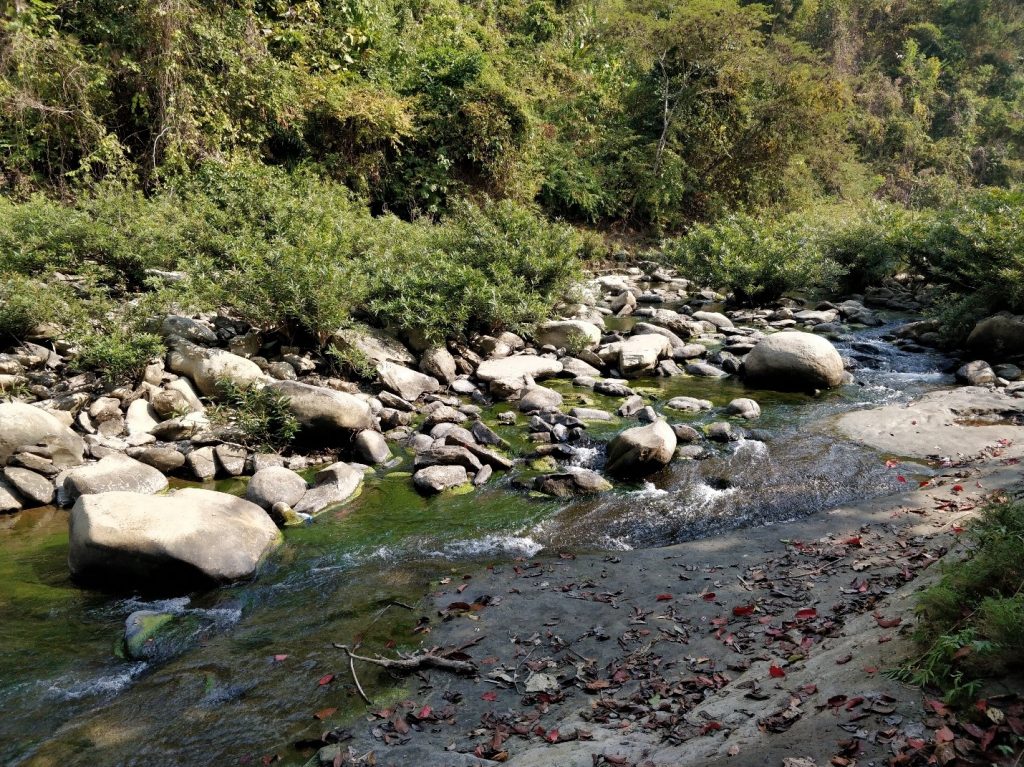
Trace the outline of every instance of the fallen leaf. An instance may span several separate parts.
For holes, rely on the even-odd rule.
[[[708,592],[701,595],[703,600],[709,602],[713,601],[716,597],[715,592]]]
[[[906,483],[907,481],[906,477],[902,475],[897,475],[896,480],[901,483]]]
[[[772,678],[785,678],[786,675],[784,670],[776,665],[772,664],[769,669],[769,673]]]
[[[663,593],[656,596],[656,601],[660,602],[667,601],[671,601],[673,598],[672,594],[667,593]]]
[[[331,716],[337,711],[337,707],[328,707],[318,711],[313,714],[314,718],[318,720],[323,720]]]
[[[732,612],[735,617],[751,615],[754,612],[755,606],[754,604],[749,604],[747,605],[737,606],[733,608]]]
[[[497,700],[497,693],[493,691],[489,691],[482,694],[481,697],[482,700],[490,702],[493,702]]]
[[[796,620],[807,620],[812,619],[817,617],[817,613],[816,609],[812,608],[804,608],[797,611],[796,616]]]
[[[875,614],[874,616],[878,626],[882,628],[893,628],[901,624],[903,618],[899,617],[889,619],[883,618],[879,614]]]
[[[320,686],[324,686],[331,683],[334,678],[334,674],[326,674],[319,679],[317,684]]]
[[[274,662],[282,662],[290,656],[287,654],[277,654],[273,656]]]

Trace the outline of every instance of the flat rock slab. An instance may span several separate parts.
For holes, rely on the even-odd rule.
[[[479,365],[475,375],[482,381],[487,382],[498,379],[522,379],[527,376],[537,379],[553,376],[562,372],[562,364],[556,360],[533,355],[519,355],[503,358],[486,360]]]
[[[1012,397],[998,391],[975,387],[962,387],[956,389],[932,392],[907,405],[893,405],[847,413],[838,419],[837,428],[845,436],[884,452],[907,457],[952,456],[957,454],[972,455],[999,444],[1000,439],[1014,442],[1014,447],[1024,446],[1024,427],[1007,422],[1011,416],[1024,416],[1024,399]]]
[[[96,463],[72,469],[64,478],[63,489],[67,502],[72,503],[81,496],[116,491],[126,491],[138,494],[151,494],[159,492],[169,487],[167,479],[158,469],[122,454],[114,454],[103,458]]]

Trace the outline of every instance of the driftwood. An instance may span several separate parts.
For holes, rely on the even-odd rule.
[[[459,660],[447,657],[445,652],[432,651],[404,658],[391,659],[380,657],[373,658],[356,654],[346,645],[335,643],[335,647],[344,651],[351,662],[356,660],[375,665],[389,670],[407,674],[427,668],[433,668],[458,674],[473,675],[477,673],[477,666],[470,661]],[[447,652],[454,653],[460,651],[456,649]]]

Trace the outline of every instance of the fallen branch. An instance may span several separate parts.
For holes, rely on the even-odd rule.
[[[359,694],[366,704],[372,706],[373,704],[372,700],[366,694],[361,684],[357,675],[354,663],[354,657],[349,653],[349,669],[357,690]]]
[[[349,658],[351,665],[354,660],[372,664],[393,671],[404,673],[412,673],[425,668],[433,668],[459,674],[472,675],[477,674],[477,667],[473,662],[452,659],[433,651],[405,658],[391,659],[380,657],[374,658],[357,655],[346,645],[334,643],[334,647],[343,650]]]

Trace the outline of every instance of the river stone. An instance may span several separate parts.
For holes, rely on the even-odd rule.
[[[150,610],[140,610],[131,613],[125,621],[124,644],[125,655],[129,658],[135,660],[143,660],[152,659],[158,655],[155,651],[157,634],[165,626],[174,620],[174,614]]]
[[[589,363],[575,357],[564,357],[561,361],[563,368],[563,373],[574,378],[583,377],[595,377],[600,376],[601,371]]]
[[[4,463],[23,447],[39,448],[32,451],[40,453],[51,459],[55,465],[63,467],[80,465],[84,460],[85,444],[82,438],[50,413],[34,406],[19,402],[0,403],[0,463]]]
[[[584,348],[595,348],[600,344],[602,332],[598,326],[581,320],[558,320],[541,323],[537,328],[534,337],[539,346],[550,345],[556,348],[569,348],[575,351]]]
[[[301,429],[300,436],[303,441],[319,443],[326,442],[335,444],[341,439],[347,439],[355,432],[376,427],[368,402],[354,395],[294,381],[277,381],[267,386],[289,399],[289,409],[299,422]]]
[[[284,503],[293,508],[301,501],[307,490],[307,483],[299,474],[282,466],[272,466],[258,470],[250,480],[245,495],[246,499],[268,511],[277,503]]]
[[[444,346],[437,346],[429,349],[423,353],[420,360],[419,367],[425,373],[449,385],[456,381],[457,367],[453,355]]]
[[[796,331],[787,331],[768,336],[761,340],[745,358],[744,372],[747,380],[751,384],[786,390],[803,390],[832,388],[840,385],[844,379],[843,359],[827,339],[808,333]]]
[[[562,365],[558,360],[533,355],[518,355],[503,358],[486,360],[480,364],[476,371],[477,378],[485,382],[489,382],[499,379],[513,379],[524,380],[527,376],[534,379],[540,379],[556,375],[562,372]]]
[[[149,434],[158,423],[158,415],[149,402],[143,399],[139,399],[132,402],[127,409],[126,424],[129,436],[140,434]]]
[[[208,346],[216,345],[218,340],[215,332],[208,326],[194,319],[178,315],[167,315],[161,323],[159,330],[160,335],[166,340],[179,339],[199,345]]]
[[[231,477],[237,477],[244,473],[246,460],[248,456],[248,452],[245,448],[238,445],[230,444],[220,444],[214,447],[214,455],[221,474]]]
[[[706,362],[696,362],[687,364],[685,368],[685,372],[692,376],[712,378],[718,378],[727,377],[729,374],[725,371],[714,366]]]
[[[168,487],[167,479],[160,471],[129,456],[115,453],[107,456],[95,463],[71,469],[64,477],[63,488],[67,503],[72,503],[81,496],[117,491],[131,492],[137,494],[152,494],[160,492]]]
[[[80,496],[70,514],[69,564],[72,576],[81,581],[108,583],[123,589],[155,587],[162,591],[187,592],[198,583],[224,583],[251,576],[265,557],[282,542],[281,535],[268,515],[259,507],[243,499],[214,491],[186,488],[165,496],[153,496],[123,491],[115,491]]]
[[[172,448],[153,446],[155,447],[137,447],[131,448],[126,452],[132,458],[155,468],[165,474],[171,473],[182,467],[185,462],[185,456],[177,450]]]
[[[618,364],[620,373],[625,376],[635,376],[654,369],[661,358],[671,355],[671,344],[667,338],[657,333],[648,333],[631,336],[618,344]]]
[[[99,397],[91,403],[87,412],[92,420],[99,423],[117,417],[121,415],[121,405],[120,400],[112,397]]]
[[[641,411],[645,406],[645,401],[639,394],[633,394],[622,403],[617,410],[617,415],[624,417],[632,417]]]
[[[473,423],[470,429],[472,435],[476,441],[482,445],[498,446],[502,446],[506,445],[506,441],[489,426],[482,421],[477,420]]]
[[[733,328],[734,324],[730,319],[721,313],[704,311],[697,311],[691,315],[693,320],[709,323],[719,329],[728,328]]]
[[[638,477],[654,472],[668,464],[672,459],[677,443],[674,431],[664,420],[659,420],[654,423],[625,430],[614,438],[609,445],[606,469],[611,474],[627,477]]]
[[[561,394],[554,390],[541,386],[533,386],[526,389],[520,400],[518,408],[521,412],[528,412],[542,410],[556,409],[561,406],[563,399]]]
[[[961,366],[956,372],[955,378],[960,382],[972,386],[979,386],[989,384],[994,384],[996,381],[996,374],[987,362],[980,360],[976,360]]]
[[[207,446],[191,451],[186,457],[186,462],[194,477],[200,481],[206,481],[214,479],[217,472],[217,468],[213,446]]]
[[[672,429],[679,443],[691,443],[700,441],[703,435],[695,428],[687,424],[673,424]]]
[[[48,505],[54,501],[55,487],[51,480],[31,470],[12,466],[8,466],[3,469],[3,476],[9,485],[15,489],[24,502],[24,508],[30,508]]]
[[[300,514],[314,515],[348,500],[359,490],[364,478],[364,473],[347,462],[337,462],[319,471],[314,478],[314,486],[306,491],[302,498],[294,507],[294,511]]]
[[[562,498],[606,492],[613,488],[612,484],[595,471],[579,467],[567,467],[564,471],[539,477],[535,481],[535,489],[548,495]]]
[[[699,358],[703,356],[707,353],[707,347],[702,344],[696,343],[690,343],[673,350],[673,359],[683,361]]]
[[[424,394],[438,391],[441,387],[437,379],[419,372],[395,363],[385,361],[378,364],[377,369],[378,374],[384,386],[409,402],[414,402]]]
[[[20,511],[23,507],[23,503],[20,495],[14,487],[4,479],[0,477],[0,514],[6,514]]]
[[[363,462],[370,465],[378,465],[386,462],[393,456],[384,436],[373,430],[363,430],[357,436],[353,448],[356,455]]]
[[[433,465],[416,471],[413,477],[414,488],[421,493],[429,495],[439,493],[466,484],[468,480],[468,475],[465,467],[460,465]]]
[[[737,441],[743,438],[744,435],[741,429],[728,422],[715,422],[710,424],[706,428],[706,433],[708,438],[714,441],[723,442]]]
[[[477,459],[485,467],[489,467],[493,469],[506,471],[512,468],[513,464],[512,460],[497,452],[475,444],[471,440],[467,441],[457,434],[452,433],[445,436],[445,444],[464,448]]]
[[[171,442],[190,438],[195,435],[209,428],[210,424],[208,418],[202,413],[194,412],[183,416],[169,419],[158,424],[152,429],[151,434],[159,440]]]
[[[178,392],[183,396],[188,409],[184,412],[192,412],[205,413],[205,407],[201,401],[192,383],[186,378],[179,378],[166,384],[166,390]]]
[[[977,323],[968,337],[966,344],[969,349],[998,357],[1010,357],[1024,353],[1024,315],[1014,315],[1008,312],[1003,312],[984,319]]]
[[[1024,374],[1020,367],[1016,365],[1008,363],[1004,363],[996,366],[994,370],[997,376],[1011,382],[1019,380]]]
[[[614,420],[612,414],[606,411],[594,408],[575,407],[570,410],[570,415],[583,421],[600,422],[608,422]]]
[[[168,364],[172,371],[189,377],[202,395],[215,397],[219,394],[218,381],[226,380],[242,389],[269,380],[257,364],[250,360],[222,349],[207,349],[186,341],[180,341],[168,355]]]
[[[761,410],[759,405],[755,400],[748,398],[738,398],[731,401],[726,407],[726,413],[739,416],[746,419],[755,419],[761,416]]]
[[[415,457],[413,466],[415,470],[432,466],[443,465],[448,466],[457,465],[471,471],[478,471],[481,466],[480,460],[463,445],[435,445],[418,453]]]
[[[665,402],[665,408],[686,412],[698,412],[712,409],[713,405],[712,401],[684,396],[671,398],[666,404]]]
[[[160,419],[167,419],[179,414],[185,414],[193,411],[185,395],[176,389],[166,388],[153,394],[150,403],[153,410]]]
[[[338,330],[330,340],[330,344],[343,351],[353,349],[367,358],[371,363],[378,364],[384,362],[390,362],[402,365],[414,364],[416,360],[410,351],[400,342],[382,331],[366,326],[357,326]]]
[[[650,334],[656,334],[665,337],[669,342],[673,355],[679,350],[688,346],[679,336],[670,330],[662,326],[638,321],[632,330],[633,335]]]

